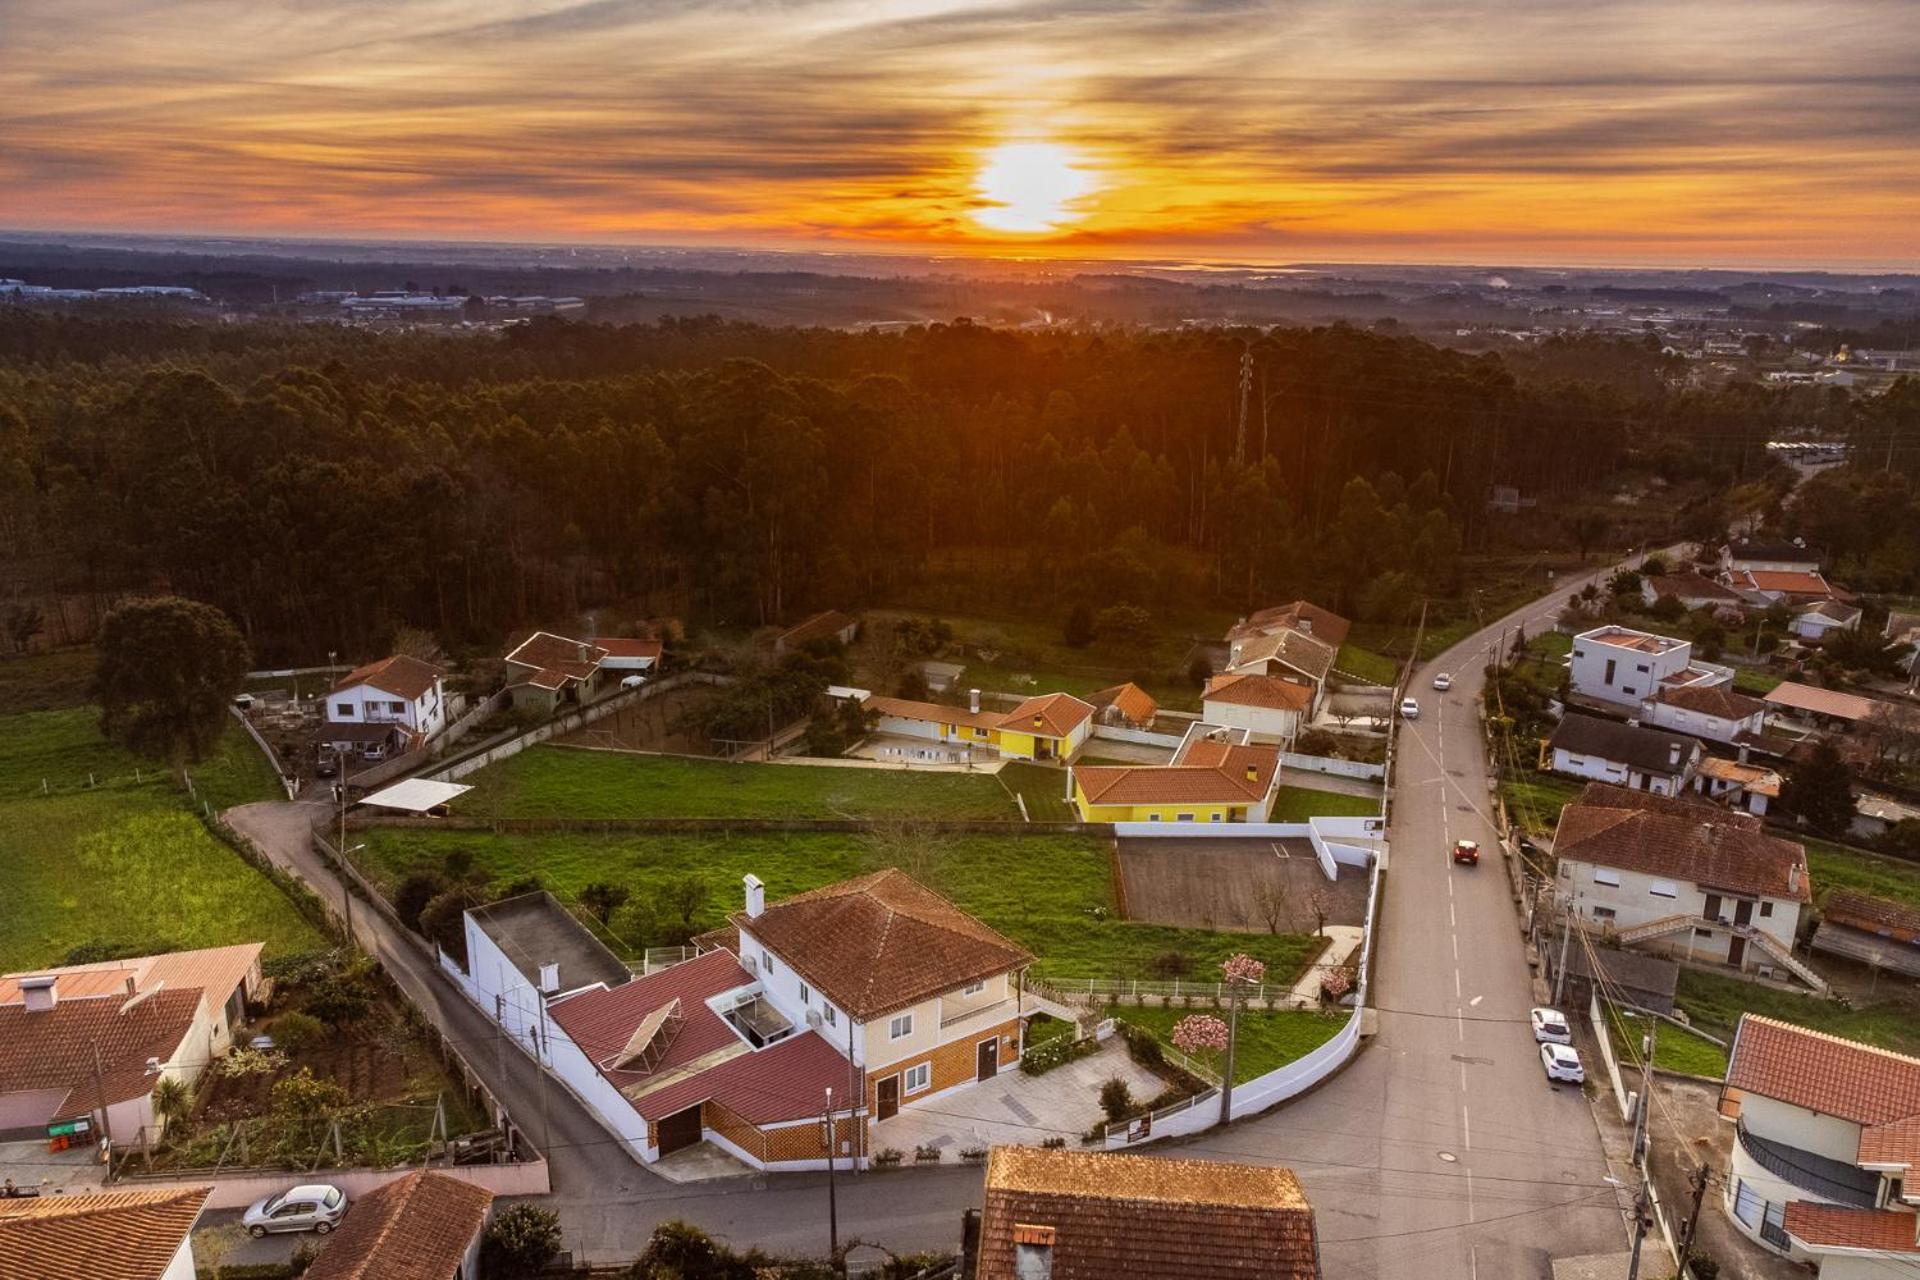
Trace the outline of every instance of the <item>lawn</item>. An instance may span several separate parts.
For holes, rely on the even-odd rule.
[[[1823,899],[1826,892],[1835,888],[1845,888],[1920,908],[1920,865],[1871,854],[1814,838],[1802,837],[1806,849],[1813,886]]]
[[[1342,645],[1336,657],[1334,667],[1337,672],[1382,685],[1390,686],[1396,683],[1400,670],[1399,661],[1349,642]]]
[[[1653,1062],[1657,1069],[1718,1080],[1723,1079],[1727,1068],[1727,1051],[1715,1043],[1683,1028],[1661,1021],[1656,1028]],[[1639,1062],[1640,1045],[1644,1030],[1644,1020],[1621,1011],[1615,1011],[1610,1020],[1615,1055],[1624,1069]]]
[[[529,749],[469,777],[476,789],[460,801],[460,812],[481,817],[665,818],[704,817],[781,818],[896,817],[1017,820],[1019,814],[1005,788],[992,774],[917,772],[817,765],[745,764],[542,746]]]
[[[0,717],[0,856],[9,886],[0,920],[0,971],[53,963],[84,942],[106,942],[153,950],[264,940],[270,955],[320,946],[322,940],[283,894],[197,820],[164,772],[99,738],[92,708],[72,708]],[[222,804],[278,795],[271,770],[236,725],[210,760],[194,770],[201,794]],[[39,794],[44,777],[52,794]],[[89,771],[100,785],[87,788]]]
[[[995,776],[1008,791],[1024,798],[1027,817],[1031,821],[1077,821],[1079,816],[1066,799],[1066,774],[1064,770],[1024,761],[1007,761]],[[1089,757],[1081,763],[1094,763]]]
[[[1920,1021],[1911,1005],[1891,1001],[1852,1008],[1840,1002],[1799,995],[1700,971],[1681,969],[1676,1001],[1696,1026],[1730,1042],[1741,1012],[1752,1012],[1905,1053],[1920,1052]]]
[[[88,699],[96,661],[95,651],[88,646],[0,659],[0,706],[9,713],[58,709],[80,705]]]
[[[1097,675],[1050,670],[1030,665],[991,663],[971,658],[956,682],[959,689],[977,688],[987,691],[1027,696],[1056,692],[1066,693],[1084,699],[1094,692],[1136,679],[1139,674],[1116,669]],[[1200,689],[1188,684],[1170,684],[1150,679],[1140,683],[1161,708],[1194,711],[1200,710]]]
[[[363,865],[389,890],[411,870],[435,867],[454,849],[466,850],[498,883],[532,875],[565,900],[595,880],[627,887],[636,904],[653,903],[668,884],[693,876],[708,890],[689,921],[695,932],[715,927],[740,906],[744,874],[759,875],[773,900],[894,864],[906,869],[1036,954],[1037,977],[1150,978],[1155,957],[1172,951],[1187,955],[1196,973],[1242,949],[1263,958],[1276,974],[1294,974],[1316,950],[1315,938],[1292,935],[1218,934],[1203,930],[1113,920],[1110,852],[1104,842],[1088,838],[963,836],[929,838],[827,834],[658,835],[625,833],[504,834],[375,828],[364,832]],[[630,951],[678,941],[671,923],[649,923],[631,906],[614,917],[615,939]]]
[[[1269,821],[1277,823],[1304,823],[1309,817],[1380,816],[1382,805],[1379,798],[1284,784],[1277,789]]]
[[[1762,697],[1771,692],[1784,681],[1785,676],[1763,669],[1738,665],[1735,671],[1734,688],[1741,692]]]
[[[1243,1009],[1238,1020],[1234,1077],[1237,1084],[1257,1078],[1303,1056],[1327,1042],[1342,1029],[1349,1014],[1345,1009],[1331,1016],[1311,1011],[1251,1011]],[[1150,1031],[1165,1044],[1171,1045],[1172,1027],[1191,1012],[1216,1012],[1224,1018],[1224,1011],[1128,1006],[1108,1009],[1109,1015]],[[1208,1062],[1218,1072],[1224,1067],[1223,1059]],[[1210,1055],[1217,1060],[1224,1055]]]
[[[1550,836],[1556,826],[1561,808],[1576,798],[1582,788],[1581,784],[1565,779],[1528,772],[1520,776],[1506,778],[1500,783],[1501,794],[1506,803],[1509,819],[1532,836]]]

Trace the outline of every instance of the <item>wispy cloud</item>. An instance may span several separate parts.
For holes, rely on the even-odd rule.
[[[1034,246],[1070,253],[1525,257],[1920,263],[1920,33],[1906,0],[1588,1],[1577,6],[1458,0],[539,0],[0,0],[0,224],[17,226],[1005,248],[971,217],[982,154],[1002,141],[1056,141],[1102,174],[1076,221]]]

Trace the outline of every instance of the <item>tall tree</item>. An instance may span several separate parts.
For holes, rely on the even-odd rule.
[[[248,646],[225,614],[208,604],[179,597],[161,597],[133,601],[114,610],[106,619],[100,636],[93,694],[102,707],[101,730],[136,753],[165,760],[180,775],[214,746],[225,724],[228,706],[242,685],[249,662]]]

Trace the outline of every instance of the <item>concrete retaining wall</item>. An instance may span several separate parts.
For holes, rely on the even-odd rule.
[[[342,1188],[352,1200],[415,1171],[419,1166],[403,1166],[387,1169],[329,1169],[305,1173],[281,1170],[203,1171],[184,1177],[132,1174],[118,1178],[111,1189],[137,1189],[211,1187],[208,1209],[245,1208],[259,1199],[304,1181],[328,1183]],[[497,1165],[432,1165],[435,1171],[488,1189],[501,1196],[549,1195],[552,1186],[546,1159]]]

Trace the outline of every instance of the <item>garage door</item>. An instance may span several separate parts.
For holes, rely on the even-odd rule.
[[[698,1143],[702,1137],[701,1107],[697,1105],[662,1118],[656,1126],[659,1150],[662,1156]]]

